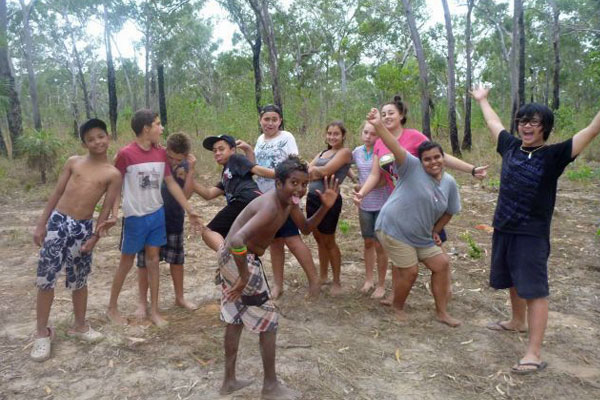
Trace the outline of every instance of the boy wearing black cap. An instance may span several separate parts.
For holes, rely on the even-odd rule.
[[[215,186],[208,188],[196,182],[194,184],[194,191],[206,200],[210,200],[224,194],[228,204],[220,211],[207,226],[202,235],[204,241],[212,250],[217,251],[228,233],[231,226],[237,217],[247,204],[260,195],[261,193],[252,177],[253,174],[270,178],[275,178],[274,170],[261,167],[250,161],[243,155],[236,153],[236,140],[232,136],[226,135],[206,137],[203,142],[203,147],[212,151],[216,162],[223,167],[221,179]]]
[[[107,160],[107,151],[110,141],[105,122],[98,119],[92,119],[80,126],[80,135],[82,146],[88,150],[88,155],[70,157],[65,164],[56,185],[36,226],[33,237],[34,243],[41,247],[36,283],[38,288],[36,309],[37,317],[37,331],[31,353],[31,358],[35,361],[44,361],[51,356],[51,342],[55,331],[47,325],[57,279],[65,265],[66,287],[72,291],[72,298],[75,317],[73,325],[66,334],[90,342],[101,340],[104,335],[92,329],[85,319],[87,303],[87,277],[90,273],[92,257],[91,252],[98,239],[99,235],[115,223],[114,219],[108,220],[109,213],[121,186],[121,173]],[[97,221],[96,231],[93,228],[93,214],[96,205],[105,194],[103,205]]]

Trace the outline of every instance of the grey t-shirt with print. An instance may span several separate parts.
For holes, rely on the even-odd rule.
[[[395,164],[398,181],[393,192],[382,208],[376,222],[375,230],[380,231],[402,242],[414,247],[427,248],[435,245],[432,236],[432,230],[434,225],[444,213],[457,214],[461,208],[458,187],[453,177],[445,172],[440,183],[424,171],[419,159],[408,153],[405,162],[401,165]]]

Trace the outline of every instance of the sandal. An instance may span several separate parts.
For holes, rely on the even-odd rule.
[[[547,362],[543,361],[539,362],[540,363],[534,362],[523,362],[519,361],[516,365],[511,368],[511,373],[523,375],[531,374],[539,372],[544,370],[548,366]],[[520,368],[525,367],[527,368]]]
[[[95,330],[89,324],[87,332],[71,331],[71,330],[67,332],[67,336],[74,338],[77,338],[81,340],[89,343],[93,343],[98,342],[104,339],[104,335],[101,333]]]
[[[37,362],[41,362],[45,361],[50,358],[51,354],[51,342],[55,336],[55,332],[53,328],[47,327],[48,332],[48,336],[40,338],[36,338],[33,343],[33,346],[30,355],[31,359]]]

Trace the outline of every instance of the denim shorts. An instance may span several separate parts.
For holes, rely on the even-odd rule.
[[[359,208],[359,221],[362,238],[369,239],[377,240],[375,233],[375,223],[380,212],[380,210],[372,211],[367,211]]]

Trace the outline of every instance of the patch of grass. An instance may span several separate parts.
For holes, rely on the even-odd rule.
[[[465,232],[460,235],[461,239],[465,241],[468,244],[469,248],[468,254],[471,258],[476,259],[480,259],[483,254],[483,250],[477,244],[474,240],[472,236],[469,232]]]
[[[345,235],[349,233],[351,228],[350,229],[350,225],[348,221],[344,219],[340,221],[338,226],[340,231]]]
[[[565,175],[566,175],[567,179],[574,181],[587,181],[600,178],[600,169],[594,169],[587,165],[583,165],[578,168],[566,171]]]

